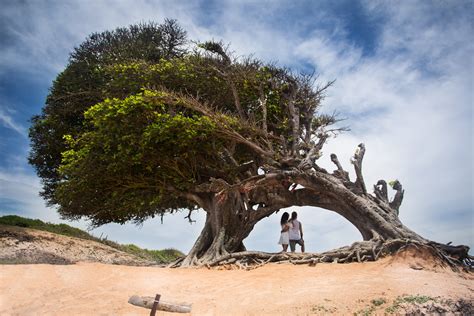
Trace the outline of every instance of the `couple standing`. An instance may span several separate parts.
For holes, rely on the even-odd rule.
[[[301,250],[303,253],[305,249],[303,237],[303,232],[301,223],[297,219],[297,212],[292,212],[291,219],[289,219],[289,212],[283,212],[281,219],[281,234],[280,239],[278,243],[282,245],[283,249],[283,252],[287,252],[288,244],[290,245],[291,252],[295,252],[296,244],[298,244],[301,246]]]

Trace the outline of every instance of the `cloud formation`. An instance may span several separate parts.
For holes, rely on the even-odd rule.
[[[6,109],[0,107],[0,124],[4,127],[12,130],[18,133],[22,136],[27,136],[26,129],[25,127],[24,127],[20,124],[14,121],[13,117],[11,115],[8,110],[8,108],[4,108]]]

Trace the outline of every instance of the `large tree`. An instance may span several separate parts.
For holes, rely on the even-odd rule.
[[[243,242],[257,222],[282,208],[295,205],[320,207],[338,213],[349,221],[361,232],[364,242],[333,253],[330,259],[338,258],[342,261],[361,260],[360,253],[375,260],[381,247],[402,240],[443,248],[445,253],[457,253],[463,259],[467,254],[467,247],[457,248],[431,243],[403,225],[397,216],[403,197],[402,185],[397,181],[390,184],[397,194],[389,202],[387,182],[380,180],[374,187],[374,195],[368,192],[362,173],[362,163],[365,151],[364,145],[360,143],[353,157],[356,179],[352,181],[333,153],[330,158],[337,168],[331,173],[318,166],[322,148],[330,136],[342,130],[334,127],[338,117],[321,114],[320,109],[325,90],[332,84],[316,85],[313,75],[297,75],[288,70],[250,58],[234,58],[221,43],[205,42],[193,48],[186,40],[186,33],[172,20],[166,20],[162,25],[144,24],[93,35],[75,49],[65,70],[55,80],[41,115],[34,117],[30,133],[32,148],[30,159],[44,183],[43,195],[51,205],[56,205],[64,218],[77,219],[85,216],[96,226],[111,222],[143,221],[150,217],[187,209],[189,221],[193,210],[203,209],[207,214],[203,230],[189,253],[180,264],[184,266],[213,263],[245,249]]]

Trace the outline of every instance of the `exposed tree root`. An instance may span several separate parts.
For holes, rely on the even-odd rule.
[[[434,258],[438,258],[454,270],[458,271],[461,267],[470,272],[472,268],[473,257],[468,255],[469,248],[464,246],[453,246],[440,244],[432,242],[426,243],[410,240],[395,239],[387,241],[375,240],[356,242],[351,245],[321,253],[270,253],[255,251],[248,251],[225,254],[216,259],[200,265],[210,268],[217,267],[222,267],[228,269],[244,269],[249,270],[257,268],[271,262],[278,263],[307,264],[313,266],[319,263],[329,263],[327,262],[342,263],[375,261],[388,255],[395,254],[410,247],[427,250],[432,254]],[[179,262],[175,262],[172,266],[179,266]]]

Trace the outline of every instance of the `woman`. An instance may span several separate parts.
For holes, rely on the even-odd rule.
[[[289,241],[289,230],[291,227],[291,223],[288,222],[289,217],[289,213],[285,212],[282,215],[280,223],[281,225],[281,232],[280,239],[278,243],[282,245],[283,251],[281,252],[286,252],[288,247]]]

